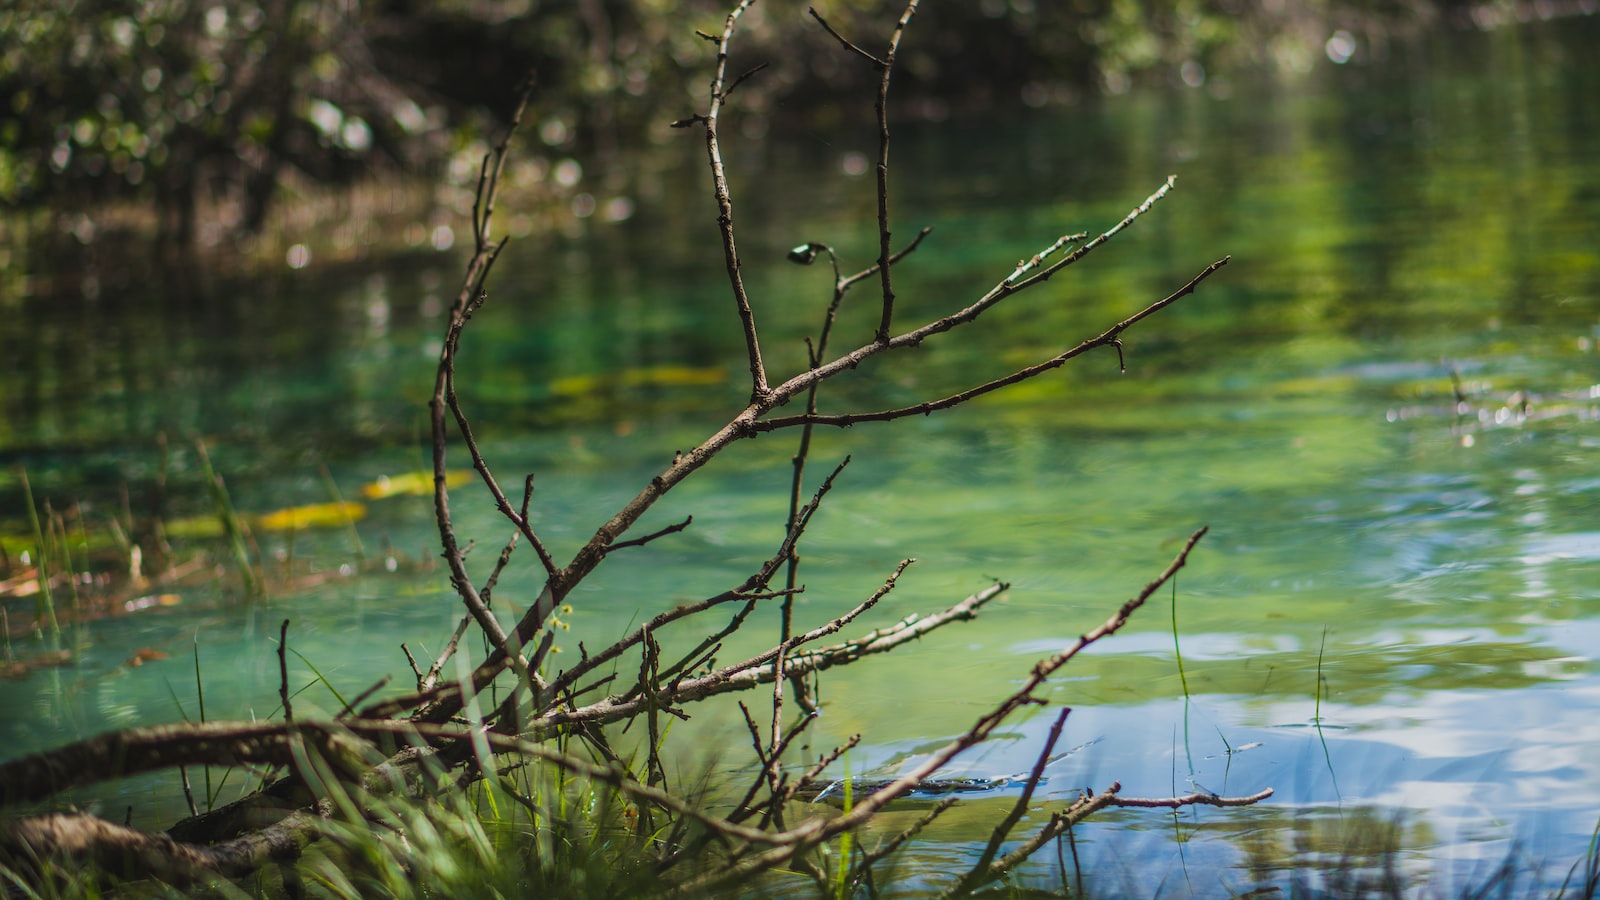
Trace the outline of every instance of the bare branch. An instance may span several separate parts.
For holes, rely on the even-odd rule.
[[[430,667],[426,677],[423,682],[419,684],[420,689],[425,691],[433,689],[439,682],[439,678],[444,666],[454,655],[457,651],[460,640],[464,635],[468,626],[472,621],[472,616],[462,616],[443,650]]]
[[[771,757],[775,759],[781,758],[791,744],[803,734],[817,719],[818,713],[813,711],[799,717],[771,750]],[[786,802],[791,795],[784,794],[783,798]]]
[[[1253,805],[1271,797],[1274,791],[1269,788],[1248,796],[1227,798],[1206,794],[1196,794],[1158,799],[1126,798],[1120,796],[1121,784],[1115,782],[1104,792],[1097,795],[1090,792],[1082,796],[1067,809],[1053,813],[1050,820],[1037,833],[1008,854],[984,868],[973,870],[957,884],[940,895],[941,899],[965,896],[983,885],[1004,877],[1044,845],[1066,833],[1094,813],[1109,807],[1180,809],[1187,806],[1206,805],[1221,807],[1239,807]]]
[[[741,268],[734,235],[732,203],[721,153],[718,126],[722,107],[731,89],[727,85],[728,46],[738,21],[755,0],[743,0],[728,16],[721,37],[714,41],[717,48],[715,73],[710,86],[707,113],[697,117],[704,127],[707,153],[712,173],[713,188],[718,211],[718,225],[721,236],[727,272],[739,317],[743,327],[751,378],[752,403],[766,397],[770,391],[760,349],[754,314],[742,279]]]
[[[894,836],[873,850],[863,854],[863,859],[857,867],[853,882],[858,884],[861,880],[870,878],[870,868],[877,862],[893,854],[908,841],[915,838],[927,826],[958,802],[957,797],[948,797],[941,801],[909,827]]]
[[[776,646],[743,662],[726,667],[723,671],[729,674],[762,666],[774,661],[790,650],[838,631],[875,605],[894,588],[898,578],[915,559],[906,559],[901,562],[880,588],[850,611],[826,623],[803,634],[792,637]]]
[[[294,759],[289,749],[287,735],[301,729],[308,735],[330,735],[321,751],[335,758],[363,755],[357,745],[316,723],[211,723],[159,726],[113,732],[0,764],[0,807],[37,801],[67,789],[181,765],[243,765],[249,763],[292,766]]]
[[[726,100],[742,83],[756,74],[769,67],[770,63],[762,63],[742,73],[733,80],[723,92],[723,99]]]
[[[1006,816],[995,828],[979,859],[971,868],[954,891],[959,894],[969,892],[982,882],[980,873],[986,873],[1001,845],[1016,824],[1027,811],[1035,790],[1043,777],[1044,770],[1051,758],[1051,752],[1058,741],[1071,710],[1063,707],[1047,735],[1046,741],[1027,780],[1023,791]]]
[[[813,242],[791,250],[790,259],[808,266],[819,250],[827,252],[834,275],[833,293],[815,344],[808,341],[808,365],[814,369],[825,357],[831,333],[844,297],[852,286],[868,277],[880,267],[877,263],[849,278],[840,276],[838,258],[831,247]],[[804,474],[810,451],[813,427],[808,423],[803,429],[797,450],[793,458],[789,513],[786,528],[793,532],[798,519],[804,487]],[[781,610],[780,641],[787,641],[792,633],[793,602],[786,599]],[[786,562],[785,586],[794,591],[798,582],[799,555],[792,551]],[[931,231],[931,227],[924,227],[910,243],[888,260],[891,266],[914,251]],[[814,705],[803,681],[795,679],[796,702],[803,710],[814,711]],[[807,389],[805,413],[815,416],[818,411],[817,400],[820,382],[813,382]],[[781,700],[780,688],[775,685],[774,723],[779,715]]]
[[[433,460],[435,514],[444,555],[455,590],[491,643],[517,667],[522,669],[520,656],[509,645],[507,636],[472,583],[451,520],[447,484],[447,409],[453,416],[478,470],[503,510],[510,506],[493,478],[473,438],[455,392],[455,361],[462,330],[470,317],[486,301],[487,293],[483,286],[492,266],[506,242],[488,243],[489,225],[511,134],[518,124],[532,89],[531,77],[522,92],[511,122],[497,146],[483,161],[474,208],[475,249],[450,314],[450,324],[440,357],[430,408]]]
[[[893,255],[889,261],[891,266],[899,262],[908,255],[916,250],[921,243],[933,230],[933,226],[924,226],[908,245]],[[856,283],[877,274],[880,265],[876,262],[862,271],[842,279],[839,283],[839,288],[841,292]]]
[[[893,628],[874,632],[863,638],[795,654],[786,665],[786,677],[796,677],[851,663],[870,655],[887,652],[953,622],[974,619],[981,609],[1008,587],[1003,583],[998,583],[938,613],[923,617],[914,617]],[[680,705],[723,693],[746,690],[771,681],[775,674],[772,666],[762,664],[762,659],[770,660],[774,650],[759,657],[663,688],[660,693],[670,704]],[[523,735],[530,739],[540,739],[571,723],[586,722],[600,723],[616,721],[638,714],[644,708],[637,698],[625,701],[613,696],[578,709],[552,710],[523,725]]]
[[[815,763],[796,781],[789,786],[784,795],[785,801],[804,795],[822,773],[847,752],[857,746],[861,739],[861,734],[857,733],[849,737],[845,742],[826,754]],[[820,792],[815,796],[820,796]]]
[[[689,516],[682,521],[673,525],[667,526],[657,531],[639,538],[615,543],[606,548],[608,553],[622,548],[642,546],[661,537],[680,532],[687,528],[692,522],[693,517]]]
[[[847,50],[859,55],[875,66],[883,67],[886,63],[844,37],[836,30],[812,7],[808,7],[808,13],[831,35]]]
[[[972,321],[1003,298],[1036,283],[1068,261],[1064,260],[1055,267],[1019,285],[1001,284],[967,308],[881,343],[872,342],[827,363],[811,367],[757,398],[698,446],[685,453],[676,454],[668,468],[653,478],[639,493],[594,533],[565,569],[553,574],[544,592],[517,625],[516,636],[524,643],[537,631],[552,607],[599,564],[607,547],[671,489],[708,462],[731,443],[773,429],[770,422],[763,427],[759,417],[813,386],[885,351],[918,345],[927,338]],[[1172,179],[1119,223],[1068,258],[1073,261],[1118,233],[1167,193]],[[476,671],[472,685],[481,687],[508,663],[501,657],[492,657]],[[1168,301],[1157,303],[1113,329],[1116,333],[1184,294],[1180,292]],[[427,715],[431,721],[441,721],[458,708],[444,702]],[[804,419],[790,419],[785,424],[800,424]]]
[[[890,133],[888,125],[887,102],[889,87],[899,43],[905,29],[917,7],[918,0],[909,1],[892,35],[880,69],[880,83],[875,107],[878,119],[880,138],[879,157],[876,169],[879,234],[879,254],[878,265],[881,284],[882,307],[880,321],[875,337],[877,343],[886,345],[890,338],[895,295],[892,286],[890,255],[891,237],[888,206],[889,200],[888,178]]]
[[[1046,248],[1027,260],[1019,262],[1016,268],[1004,281],[1008,284],[1013,284],[1023,275],[1039,266],[1052,255],[1069,243],[1079,241],[1087,237],[1087,233],[1081,232],[1062,236]]]
[[[1137,218],[1146,213],[1175,186],[1176,175],[1169,175],[1164,184],[1116,225],[1089,242],[1081,246],[1053,265],[1031,278],[1012,284],[1002,281],[1002,286],[1020,290],[1047,280],[1057,272],[1077,262],[1133,223]]]
[[[748,600],[747,605],[724,630],[703,640],[682,659],[686,661],[697,656],[712,645],[736,630],[752,609],[755,600],[773,596],[790,596],[799,589],[789,589],[775,594],[750,594],[766,587],[780,565],[792,555],[811,518],[851,458],[846,457],[821,484],[810,502],[800,511],[796,524],[789,532],[775,554],[763,563],[760,568],[735,590],[694,605],[662,614],[648,627],[652,628],[720,603],[738,599]],[[586,672],[614,658],[641,640],[646,629],[642,628],[630,637],[616,643],[598,656],[588,660],[559,677],[555,683],[557,691],[565,688]],[[683,662],[666,668],[669,675],[676,671]]]
[[[503,571],[509,563],[522,532],[514,530],[503,548],[494,566],[479,592],[485,606],[492,606],[492,600],[493,592]]]
[[[875,343],[882,345],[889,341],[895,295],[892,289],[889,214],[888,168],[890,136],[887,113],[887,97],[900,39],[918,5],[918,0],[909,0],[891,36],[884,57],[876,57],[842,36],[813,8],[808,8],[809,14],[847,50],[861,56],[879,71],[879,86],[875,104],[879,134],[879,152],[876,171],[879,236],[879,254],[876,269],[880,278],[882,306],[879,325],[874,336]]]
[[[710,598],[681,606],[658,615],[629,635],[617,641],[598,654],[587,657],[572,668],[561,673],[551,684],[551,698],[563,693],[584,675],[620,656],[624,652],[640,643],[648,632],[656,630],[673,621],[692,616],[718,605],[733,601],[759,599],[747,596],[737,591],[728,591]]]
[[[911,406],[876,412],[832,415],[805,414],[761,420],[751,424],[750,430],[760,433],[801,425],[823,425],[846,427],[865,422],[881,422],[917,415],[925,415],[962,404],[983,395],[1037,376],[1091,350],[1105,346],[1117,347],[1120,356],[1120,336],[1128,328],[1194,292],[1200,283],[1228,263],[1231,257],[1225,257],[1209,266],[1176,292],[1148,306],[1097,336],[1086,340],[1053,358],[944,398]]]
[[[1159,808],[1176,809],[1188,806],[1203,805],[1221,808],[1249,806],[1273,796],[1274,791],[1269,788],[1247,796],[1239,797],[1223,797],[1208,793],[1195,793],[1179,797],[1157,798],[1124,798],[1119,795],[1115,796],[1109,805],[1124,808]]]
[[[535,653],[528,663],[530,671],[537,672],[553,645],[555,634],[552,630],[545,632]]]
[[[489,228],[499,181],[504,165],[510,139],[519,126],[534,86],[534,73],[530,71],[526,76],[510,120],[499,141],[491,153],[485,156],[481,170],[478,191],[475,197],[473,213],[473,225],[476,254],[483,254],[489,247]],[[493,172],[489,173],[489,165],[493,159]]]
[[[406,657],[409,665],[416,677],[419,690],[423,688],[423,683],[425,676],[419,666],[408,645],[404,642],[399,646]]]
[[[291,621],[286,618],[281,624],[279,641],[277,653],[280,670],[280,701],[283,709],[285,722],[292,722],[293,717],[290,694],[288,687],[288,674],[286,658],[287,648],[287,632]]]
[[[69,861],[132,877],[153,877],[178,887],[218,875],[240,877],[259,869],[273,859],[296,859],[318,831],[320,815],[298,811],[260,831],[209,846],[179,842],[163,834],[152,834],[109,822],[87,813],[55,813],[12,821],[0,828],[0,848],[23,858]]]
[[[767,846],[783,838],[703,813],[685,801],[661,789],[639,783],[618,766],[597,764],[535,743],[489,732],[387,721],[356,720],[339,723],[209,723],[117,732],[60,749],[61,758],[100,763],[95,770],[78,769],[79,784],[174,764],[161,756],[169,750],[190,761],[235,764],[248,760],[291,765],[296,757],[295,745],[305,739],[315,749],[313,758],[338,763],[342,754],[372,755],[364,741],[397,740],[414,744],[470,744],[481,741],[493,752],[511,752],[552,763],[575,774],[614,786],[625,793],[736,839]],[[191,878],[209,870],[224,874],[244,874],[257,868],[269,858],[293,859],[314,836],[321,813],[294,812],[267,829],[230,842],[207,848],[102,823],[89,817],[35,817],[9,822],[0,831],[0,845],[53,849],[70,856],[92,856],[128,849],[147,851],[153,856],[139,861],[150,871]],[[37,773],[37,756],[0,764],[0,801],[6,804],[42,799],[65,785],[61,780],[21,785],[13,776]],[[381,767],[356,780],[365,791],[387,792],[396,786],[391,768]],[[29,788],[17,793],[12,786]]]
[[[782,846],[734,861],[719,870],[709,871],[679,886],[681,893],[696,893],[741,880],[754,872],[781,864],[803,850],[816,846],[843,832],[858,827],[894,798],[940,769],[958,754],[983,741],[1007,718],[1019,708],[1039,702],[1031,695],[1047,678],[1091,644],[1118,631],[1133,613],[1186,563],[1189,554],[1208,529],[1202,528],[1190,537],[1178,555],[1157,578],[1148,584],[1133,598],[1125,602],[1109,619],[1064,650],[1037,664],[1023,686],[983,716],[966,732],[908,772],[871,794],[858,800],[852,809],[830,820],[812,819],[784,833],[787,840]]]
[[[524,495],[516,524],[529,541],[535,551],[547,573],[551,575],[556,573],[557,567],[549,552],[530,527],[529,509],[534,489],[535,476],[532,472],[525,477]]]
[[[386,675],[376,682],[343,704],[340,711],[334,718],[342,719],[352,714],[359,705],[383,688],[392,680],[392,676]]]
[[[744,722],[751,737],[754,751],[758,761],[764,765],[770,758],[762,742],[759,728],[756,724],[745,702],[741,701],[737,705],[741,711]],[[742,803],[736,805],[736,809],[746,805]]]
[[[1124,230],[1167,194],[1175,183],[1174,177],[1169,177],[1163,185],[1113,227],[1040,274],[1015,284],[1000,283],[966,308],[893,338],[885,345],[874,342],[862,346],[830,362],[798,375],[774,389],[774,396],[785,400],[814,381],[824,380],[842,371],[855,368],[868,359],[887,350],[916,346],[931,337],[975,320],[983,313],[1009,296],[1043,282],[1060,269],[1077,261]]]

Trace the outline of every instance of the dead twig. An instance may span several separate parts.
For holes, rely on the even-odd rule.
[[[717,49],[714,75],[710,85],[707,112],[694,118],[703,125],[707,156],[712,170],[713,192],[717,207],[717,221],[723,249],[728,279],[745,339],[751,382],[751,403],[757,402],[769,393],[766,370],[762,358],[754,313],[743,281],[733,226],[733,207],[722,157],[718,127],[723,106],[732,88],[727,83],[728,48],[739,20],[755,1],[742,0],[726,18],[722,35],[712,41]],[[733,86],[744,80],[742,75]]]
[[[784,833],[788,839],[781,845],[730,862],[722,867],[705,872],[676,886],[679,893],[698,893],[743,880],[755,872],[785,863],[797,854],[828,841],[839,834],[860,826],[889,802],[934,773],[960,753],[985,740],[1005,719],[1022,707],[1040,702],[1032,694],[1045,680],[1087,647],[1119,630],[1142,604],[1183,567],[1190,552],[1207,531],[1204,527],[1191,536],[1181,551],[1160,575],[1119,608],[1110,618],[1062,651],[1037,663],[1022,687],[981,716],[970,729],[910,771],[857,802],[848,812],[831,819],[811,819]]]
[[[288,684],[288,674],[286,658],[287,648],[287,633],[290,623],[290,619],[284,619],[281,625],[277,653],[280,670],[280,701],[283,709],[285,722],[293,722],[292,708]]]
[[[1024,790],[1002,821],[997,824],[977,862],[972,866],[954,891],[958,894],[971,892],[986,875],[1003,842],[1017,823],[1027,811],[1035,790],[1043,777],[1044,769],[1050,760],[1053,749],[1060,737],[1070,712],[1070,708],[1063,708],[1058,715],[1047,736],[1045,744],[1025,783]]]
[[[763,433],[800,425],[823,425],[846,427],[865,422],[882,422],[917,415],[926,415],[962,404],[978,397],[1034,377],[1055,368],[1091,350],[1106,346],[1117,346],[1120,360],[1120,337],[1127,329],[1194,292],[1200,283],[1228,263],[1230,257],[1224,257],[1210,265],[1177,291],[1147,306],[1103,332],[1046,361],[1020,369],[1010,374],[943,398],[911,406],[875,412],[831,415],[805,414],[761,420],[749,425],[752,432]]]

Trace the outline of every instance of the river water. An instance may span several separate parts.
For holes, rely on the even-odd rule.
[[[818,433],[811,473],[853,457],[808,535],[799,617],[809,625],[850,608],[907,556],[919,559],[861,630],[944,607],[1000,578],[1012,586],[982,617],[825,680],[812,753],[860,731],[851,774],[890,776],[965,729],[1042,659],[1097,624],[1162,568],[1193,530],[1210,527],[1186,570],[1118,635],[1071,664],[1043,693],[1073,711],[1045,795],[1053,803],[1119,779],[1127,796],[1277,791],[1254,809],[1110,814],[1076,831],[1088,886],[1112,893],[1216,896],[1394,870],[1407,885],[1449,895],[1483,883],[1508,859],[1525,885],[1555,886],[1583,856],[1600,819],[1600,429],[1600,69],[1597,22],[1581,18],[1400,45],[1369,66],[1323,64],[1308,75],[1131,94],[1014,121],[906,125],[895,133],[896,241],[932,225],[930,239],[895,272],[902,326],[963,306],[1062,233],[1105,230],[1174,173],[1174,192],[1102,251],[974,324],[843,378],[822,404],[838,412],[916,403],[1050,356],[1173,290],[1224,254],[1232,261],[1192,296],[1125,335],[1125,365],[1103,350],[1007,392],[928,419]],[[12,558],[29,543],[19,473],[58,511],[81,501],[89,524],[115,517],[123,484],[138,504],[153,493],[166,435],[174,517],[206,515],[194,440],[201,438],[247,516],[344,497],[426,465],[424,402],[462,255],[425,230],[421,248],[339,255],[335,235],[308,230],[302,256],[244,277],[216,274],[197,298],[131,278],[40,263],[3,293],[0,512]],[[626,188],[597,186],[565,228],[512,242],[463,347],[462,394],[503,482],[537,472],[536,524],[558,557],[573,550],[648,478],[723,422],[749,392],[707,191],[691,147],[662,148]],[[115,727],[199,719],[198,669],[209,720],[271,716],[278,705],[277,623],[289,617],[296,707],[332,711],[384,675],[409,683],[400,643],[437,652],[458,614],[442,574],[423,568],[434,535],[427,498],[402,493],[364,500],[356,523],[290,533],[257,528],[262,554],[327,578],[245,604],[226,583],[202,581],[64,628],[75,664],[35,669],[0,697],[0,755],[9,758]],[[875,256],[869,122],[841,134],[781,130],[728,142],[747,278],[773,370],[794,372],[829,295],[825,263],[799,269],[784,252],[805,240],[830,243],[853,272]],[[781,537],[792,434],[740,444],[672,495],[642,528],[695,516],[686,532],[614,558],[573,597],[572,636],[592,649],[644,617],[739,582]],[[971,858],[1009,798],[964,803],[903,864],[912,890],[932,889]],[[1027,770],[1055,713],[1041,707],[956,764],[953,775],[995,776]],[[486,499],[458,489],[458,523],[486,573],[507,530]],[[171,813],[145,783],[85,798],[156,825]],[[711,725],[705,746],[679,747],[685,766],[733,766],[742,732]],[[869,283],[848,299],[834,348],[866,339],[878,316]],[[496,596],[515,609],[536,587],[531,556],[504,578]],[[1020,883],[1058,886],[1056,853],[1046,850]],[[14,625],[10,653],[27,658],[51,642]],[[11,619],[27,621],[35,598],[8,597]],[[398,564],[357,569],[390,546]]]

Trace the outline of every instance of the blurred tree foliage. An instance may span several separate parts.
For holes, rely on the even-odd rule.
[[[10,0],[0,12],[0,201],[19,206],[85,207],[101,200],[130,198],[152,203],[163,235],[181,244],[192,240],[199,205],[210,204],[224,229],[255,231],[287,172],[333,183],[385,168],[440,177],[451,154],[467,148],[530,73],[537,83],[537,134],[548,146],[580,149],[603,164],[645,124],[656,125],[701,106],[709,47],[694,31],[718,31],[729,0]],[[1349,29],[1358,51],[1381,47],[1386,34],[1430,20],[1439,10],[1428,0],[1315,0],[1305,5],[1269,0],[967,0],[923,3],[896,77],[900,112],[931,117],[1016,104],[1042,105],[1149,77],[1201,84],[1209,71],[1246,62],[1308,67],[1334,29]],[[740,88],[740,114],[760,116],[778,105],[801,117],[830,117],[842,96],[857,101],[876,75],[861,60],[845,55],[806,15],[804,2],[769,0],[754,7],[736,50],[736,66],[771,61],[774,67]],[[865,47],[878,47],[902,0],[818,0],[819,12]]]
[[[203,191],[231,198],[229,226],[250,230],[259,226],[282,173],[292,166],[319,180],[348,177],[376,154],[412,165],[438,147],[430,137],[444,122],[432,118],[400,87],[376,68],[364,41],[364,21],[340,3],[305,0],[17,0],[0,13],[0,95],[9,99],[0,115],[0,191],[9,202],[73,204],[129,195],[150,197],[159,211],[161,232],[185,243],[193,235],[195,205]]]

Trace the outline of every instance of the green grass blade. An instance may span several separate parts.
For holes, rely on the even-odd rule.
[[[324,685],[340,705],[341,709],[349,706],[348,701],[332,683],[312,662],[299,652],[290,647],[290,651],[316,675],[316,681]]]
[[[844,900],[848,895],[848,884],[853,846],[853,832],[845,831],[839,837],[839,857],[836,868],[835,900]],[[852,781],[849,771],[848,750],[844,756],[843,791],[843,806],[845,815],[849,813],[853,805],[853,796]]]
[[[39,595],[37,615],[40,622],[48,622],[53,637],[59,642],[60,638],[60,629],[55,614],[50,583],[50,577],[44,533],[25,466],[20,471],[21,481],[30,524],[35,544],[36,568],[38,573]]]

